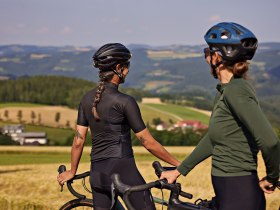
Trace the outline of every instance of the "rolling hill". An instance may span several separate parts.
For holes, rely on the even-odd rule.
[[[128,87],[140,89],[151,93],[156,94],[160,97],[165,94],[173,96],[178,95],[179,101],[187,97],[205,99],[211,102],[216,90],[215,88],[217,81],[209,75],[209,66],[205,63],[202,52],[204,45],[191,46],[177,45],[153,47],[145,45],[132,45],[127,46],[131,49],[133,56],[130,72],[123,87]],[[0,46],[0,80],[15,79],[19,77],[28,77],[36,75],[49,75],[64,76],[83,79],[95,82],[98,82],[97,71],[92,68],[91,60],[92,54],[96,51],[96,47],[77,47],[73,46],[57,47],[27,46],[19,45],[8,45],[4,46]],[[264,110],[274,124],[280,124],[280,108],[279,104],[280,100],[280,43],[260,43],[259,48],[254,58],[251,62],[251,67],[249,77],[250,81],[255,88]]]

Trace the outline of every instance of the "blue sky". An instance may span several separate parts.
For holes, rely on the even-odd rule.
[[[203,37],[208,28],[219,22],[226,21],[230,21],[239,23],[252,30],[258,38],[260,42],[269,42],[273,41],[280,42],[280,0],[231,0],[214,0],[210,1],[202,0],[43,0],[0,0],[0,45],[15,44],[23,44],[47,46],[61,46],[65,45],[86,46],[99,46],[109,42],[120,42],[124,44],[147,44],[153,46],[158,46],[174,44],[194,45],[204,43]]]

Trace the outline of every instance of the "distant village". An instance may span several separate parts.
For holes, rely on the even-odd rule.
[[[21,145],[47,145],[48,141],[47,138],[47,134],[44,132],[24,132],[24,125],[20,124],[16,125],[6,125],[1,128],[1,132],[3,135],[7,135],[10,136],[13,141],[17,142]]]
[[[3,126],[0,130],[0,134],[8,136],[15,142],[20,145],[48,145],[49,142],[47,136],[47,132],[26,132],[24,124],[27,122],[22,120],[23,112],[22,110],[17,110],[18,115],[17,113],[16,117],[18,118],[19,124],[8,124]],[[200,133],[203,130],[208,129],[208,126],[204,124],[198,120],[187,120],[181,119],[174,123],[171,119],[168,123],[158,118],[154,118],[151,123],[152,128],[158,131],[173,131],[180,130],[184,131],[187,130],[191,130],[196,133]],[[62,128],[70,128],[69,122],[74,120],[70,118],[66,120],[66,126],[59,125],[58,123],[60,120],[61,114],[57,111],[55,115],[52,109],[49,113],[45,113],[46,116],[50,116],[52,112],[53,116],[49,119],[55,119],[53,123],[47,126],[55,127],[56,126]],[[142,104],[162,104],[160,98],[142,98]],[[41,125],[41,114],[38,114],[38,122],[34,123],[34,117],[35,115],[33,110],[31,116],[27,124],[31,123],[32,124],[37,124]],[[3,115],[7,121],[9,120],[7,110]],[[71,111],[75,114],[63,114],[66,116],[76,116],[76,111]],[[64,110],[59,110],[62,112]]]
[[[19,124],[15,125],[6,125],[1,128],[0,131],[3,135],[7,135],[10,136],[13,141],[17,142],[21,145],[47,145],[48,141],[46,132],[25,132],[24,125],[22,124]],[[183,130],[186,129],[191,129],[195,131],[203,130],[208,128],[208,126],[203,124],[199,121],[195,120],[181,120],[183,121],[179,121],[171,126],[166,123],[160,123],[154,127],[158,131],[165,131],[163,130],[172,131],[178,129],[178,128]]]

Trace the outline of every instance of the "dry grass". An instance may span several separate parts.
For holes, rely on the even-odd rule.
[[[0,210],[5,209],[57,209],[65,202],[73,198],[73,197],[66,189],[61,193],[56,180],[58,164],[24,165],[12,166],[0,166],[0,206]],[[211,163],[210,159],[208,159],[199,165],[186,177],[179,177],[178,182],[182,183],[183,190],[192,193],[194,197],[193,201],[199,197],[209,199],[214,195],[210,179],[210,173]],[[69,151],[70,147],[0,147],[0,152],[7,150],[11,151],[16,150],[35,151],[65,152]],[[151,166],[152,161],[143,160],[145,161],[136,160],[140,171],[143,175],[147,182],[157,179]],[[279,210],[280,196],[280,191],[277,191],[271,195],[266,195],[267,201],[267,210]],[[168,151],[174,154],[188,154],[194,148],[190,147],[167,147]],[[89,170],[90,164],[88,163],[82,163],[79,167],[79,173]],[[260,177],[263,177],[265,173],[264,165],[262,159],[260,159],[259,170]],[[136,154],[147,154],[147,151],[141,147],[135,147],[134,150]],[[153,195],[161,198],[161,192],[158,190],[153,190]],[[89,153],[90,148],[86,147],[84,153],[85,154]],[[168,196],[165,191],[165,200]],[[71,166],[66,163],[67,168]],[[81,187],[81,182],[77,184]],[[161,205],[156,208],[161,209]],[[17,206],[13,208],[10,206]]]
[[[41,114],[41,124],[53,127],[66,127],[66,124],[68,120],[70,124],[70,127],[74,128],[76,122],[77,116],[77,110],[71,109],[67,107],[59,106],[40,106],[38,107],[13,107],[1,108],[0,111],[0,115],[5,119],[4,115],[4,111],[7,110],[9,111],[9,120],[13,121],[14,122],[19,122],[17,115],[18,115],[18,111],[21,110],[22,112],[22,121],[23,121],[28,124],[32,124],[31,113],[34,110],[36,117],[34,120],[34,123],[37,124],[39,114]],[[55,122],[55,116],[58,111],[60,114],[60,118],[59,122]]]

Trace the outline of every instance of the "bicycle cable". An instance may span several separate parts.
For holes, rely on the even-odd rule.
[[[85,182],[85,178],[83,178],[82,181],[83,186],[86,191],[91,194],[93,193],[86,187]]]
[[[164,202],[164,197],[163,190],[161,187],[162,198],[162,202],[163,200]],[[162,210],[163,210],[163,202],[162,203]]]

